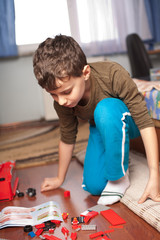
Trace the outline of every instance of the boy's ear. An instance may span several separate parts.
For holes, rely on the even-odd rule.
[[[83,72],[83,75],[85,79],[85,81],[89,79],[91,70],[89,65],[85,65],[82,72]]]

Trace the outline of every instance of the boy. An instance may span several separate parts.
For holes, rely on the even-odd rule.
[[[101,195],[97,204],[109,205],[119,201],[129,186],[128,168],[129,154],[129,139],[139,136],[141,134],[145,147],[150,174],[147,185],[139,203],[143,203],[148,197],[155,201],[160,201],[159,183],[158,148],[156,133],[152,120],[149,115],[146,106],[145,101],[127,72],[119,64],[108,61],[87,64],[86,57],[77,42],[71,37],[60,35],[53,39],[49,38],[45,41],[41,43],[35,53],[33,61],[34,72],[40,86],[46,89],[50,94],[54,100],[54,106],[59,117],[61,137],[59,144],[59,165],[58,176],[53,178],[45,178],[41,186],[41,192],[57,188],[63,183],[72,155],[76,139],[78,122],[78,118],[90,121],[90,132],[84,164],[83,182],[82,187],[94,195]]]

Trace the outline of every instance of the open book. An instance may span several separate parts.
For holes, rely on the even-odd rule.
[[[32,225],[32,226],[43,223],[43,222],[51,220],[56,220],[63,221],[62,216],[60,209],[59,204],[53,201],[50,201],[34,207],[28,208],[11,206],[3,208],[1,212],[0,213],[0,229],[5,227],[18,226]]]

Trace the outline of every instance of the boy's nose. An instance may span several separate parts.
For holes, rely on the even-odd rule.
[[[59,97],[58,100],[59,105],[63,105],[66,104],[67,100],[63,97]]]

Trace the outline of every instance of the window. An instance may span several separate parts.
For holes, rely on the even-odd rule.
[[[33,44],[42,42],[48,37],[52,37],[56,35],[62,33],[60,34],[70,35],[70,29],[68,13],[67,0],[14,0],[15,6],[15,21],[16,41],[17,45]]]

